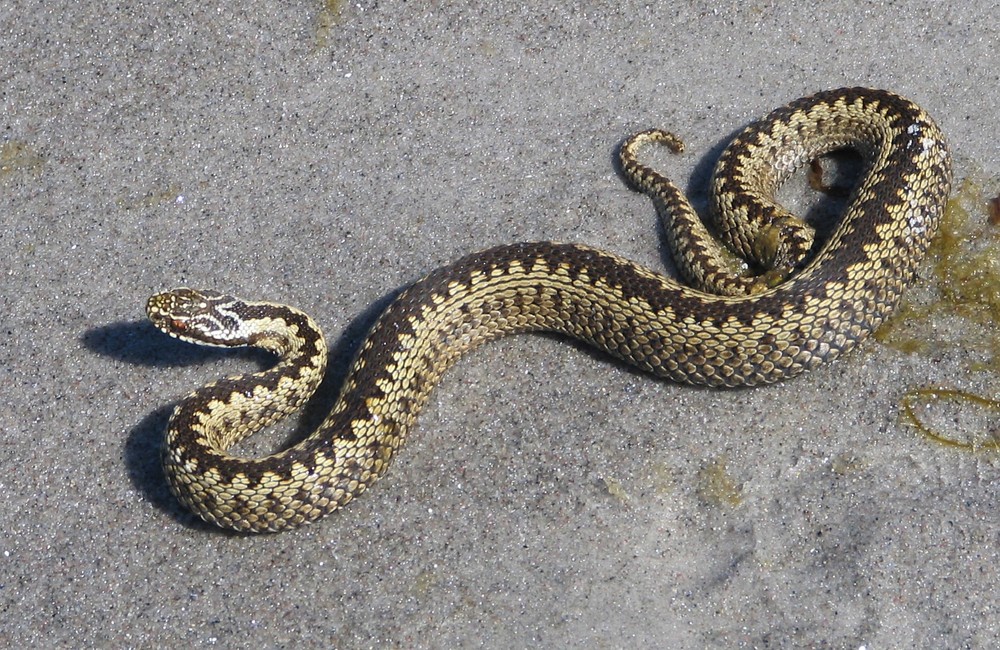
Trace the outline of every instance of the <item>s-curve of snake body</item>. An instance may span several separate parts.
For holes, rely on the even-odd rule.
[[[673,255],[687,286],[608,252],[582,245],[542,242],[506,245],[475,253],[434,271],[402,292],[377,320],[358,351],[330,414],[312,434],[288,449],[262,458],[238,458],[225,451],[239,440],[297,410],[316,390],[326,370],[327,344],[311,317],[291,307],[184,288],[153,295],[148,301],[147,316],[162,331],[186,341],[215,346],[256,346],[279,356],[276,366],[258,373],[219,380],[186,396],[175,408],[169,421],[162,463],[173,495],[206,521],[240,531],[279,531],[312,522],[348,503],[384,474],[441,376],[462,354],[505,334],[548,330],[572,336],[650,373],[679,382],[722,387],[747,386],[778,381],[832,360],[862,342],[894,309],[936,231],[951,184],[951,159],[941,131],[921,108],[896,94],[879,90],[849,88],[823,92],[792,102],[747,127],[727,147],[715,166],[707,224],[701,221],[679,189],[667,178],[638,161],[639,148],[655,142],[680,152],[682,142],[667,131],[649,130],[630,137],[619,150],[623,174],[634,187],[650,197],[663,220]],[[814,229],[776,204],[775,191],[794,171],[825,153],[846,148],[859,152],[863,167],[844,214],[825,242],[814,241]]]

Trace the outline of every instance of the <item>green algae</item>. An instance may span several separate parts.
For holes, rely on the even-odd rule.
[[[742,501],[742,492],[738,483],[728,472],[725,459],[720,457],[710,461],[698,472],[697,481],[697,491],[702,500],[708,503],[719,505],[738,506]]]
[[[963,391],[939,388],[922,388],[908,391],[900,400],[900,412],[904,422],[914,427],[929,439],[942,445],[971,451],[1000,450],[1000,402]]]
[[[16,140],[10,140],[0,144],[0,180],[21,172],[33,174],[40,172],[44,165],[44,160],[31,146],[24,142]]]
[[[1000,361],[994,353],[1000,345],[1000,334],[994,325],[1000,316],[1000,228],[990,222],[990,200],[986,195],[981,172],[976,172],[961,182],[946,205],[939,233],[929,251],[931,273],[924,287],[917,286],[912,288],[894,315],[874,333],[874,339],[903,352],[937,356],[948,350],[959,350],[970,353],[969,370],[1000,371]]]
[[[342,18],[344,4],[343,0],[324,0],[321,10],[317,16],[315,36],[316,44],[316,49],[325,49],[329,44],[330,36],[335,27],[339,24]]]

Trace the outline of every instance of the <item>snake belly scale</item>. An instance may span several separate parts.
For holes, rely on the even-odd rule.
[[[643,131],[621,145],[622,173],[636,188],[650,196],[663,218],[677,264],[692,288],[613,254],[583,245],[544,242],[511,244],[475,253],[434,271],[405,290],[380,316],[359,350],[332,411],[314,433],[292,447],[264,458],[238,458],[225,451],[234,443],[296,410],[315,391],[325,371],[327,348],[319,328],[307,315],[290,307],[183,288],[150,297],[146,313],[157,327],[177,338],[210,345],[261,347],[280,356],[276,366],[258,373],[219,380],[192,393],[177,405],[168,425],[162,463],[173,495],[206,521],[241,531],[278,531],[311,522],[351,501],[385,473],[441,375],[464,353],[498,336],[527,331],[556,331],[580,339],[650,373],[680,382],[730,388],[779,381],[833,359],[865,339],[893,310],[935,233],[951,183],[951,160],[943,137],[934,122],[915,104],[887,91],[853,88],[819,93],[790,103],[749,126],[729,144],[715,168],[710,229],[704,225],[672,182],[638,161],[637,150],[650,141],[681,149],[680,141],[664,131]],[[846,147],[860,152],[864,167],[843,218],[826,242],[814,243],[811,228],[775,204],[774,191],[796,168],[827,152]]]

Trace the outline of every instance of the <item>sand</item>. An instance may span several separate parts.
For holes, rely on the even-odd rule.
[[[330,377],[305,417],[240,447],[244,453],[268,453],[322,416],[365,329],[393,294],[435,267],[495,243],[542,239],[587,242],[661,269],[665,255],[651,202],[627,188],[611,164],[618,143],[635,130],[663,125],[684,137],[689,153],[655,162],[703,201],[707,174],[725,141],[738,129],[786,101],[826,88],[855,84],[889,88],[915,99],[936,118],[951,141],[959,180],[978,172],[995,195],[1000,172],[998,23],[988,2],[570,3],[308,3],[0,3],[0,311],[3,315],[0,365],[6,405],[0,408],[0,621],[11,647],[339,647],[839,648],[992,647],[999,642],[997,456],[937,446],[899,419],[899,398],[912,385],[946,385],[995,395],[996,374],[973,370],[961,350],[910,353],[873,341],[841,360],[783,384],[751,390],[713,391],[658,381],[558,337],[522,336],[498,341],[465,358],[447,374],[388,476],[349,508],[300,531],[256,538],[222,533],[189,516],[169,495],[157,459],[170,406],[191,389],[219,376],[260,368],[267,358],[199,349],[169,340],[142,320],[146,296],[169,286],[192,285],[296,304],[322,322],[336,349]]]

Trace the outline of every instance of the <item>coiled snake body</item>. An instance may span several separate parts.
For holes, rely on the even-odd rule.
[[[152,296],[146,310],[153,323],[172,336],[209,345],[261,347],[280,356],[279,364],[264,372],[217,381],[192,393],[176,406],[168,427],[163,463],[170,487],[179,500],[207,521],[242,531],[276,531],[310,522],[346,504],[384,474],[442,373],[466,351],[504,334],[539,330],[560,332],[587,342],[648,372],[680,382],[718,386],[743,386],[778,381],[835,358],[866,338],[892,311],[934,235],[951,184],[951,162],[943,137],[934,122],[916,105],[890,92],[855,88],[825,92],[793,102],[746,128],[720,156],[713,182],[713,227],[723,245],[719,246],[672,182],[637,161],[636,148],[654,140],[680,149],[680,141],[664,131],[647,131],[632,137],[620,148],[624,176],[652,199],[665,222],[677,264],[696,288],[691,288],[607,252],[580,245],[543,242],[508,245],[472,254],[423,278],[401,294],[378,319],[358,353],[331,414],[311,436],[285,451],[259,459],[238,458],[225,453],[233,443],[296,410],[316,389],[325,371],[327,348],[319,328],[306,314],[286,306],[241,300],[213,292],[180,289]],[[776,205],[773,193],[793,171],[822,154],[845,147],[860,151],[865,171],[840,224],[820,247],[813,243],[812,229]]]

